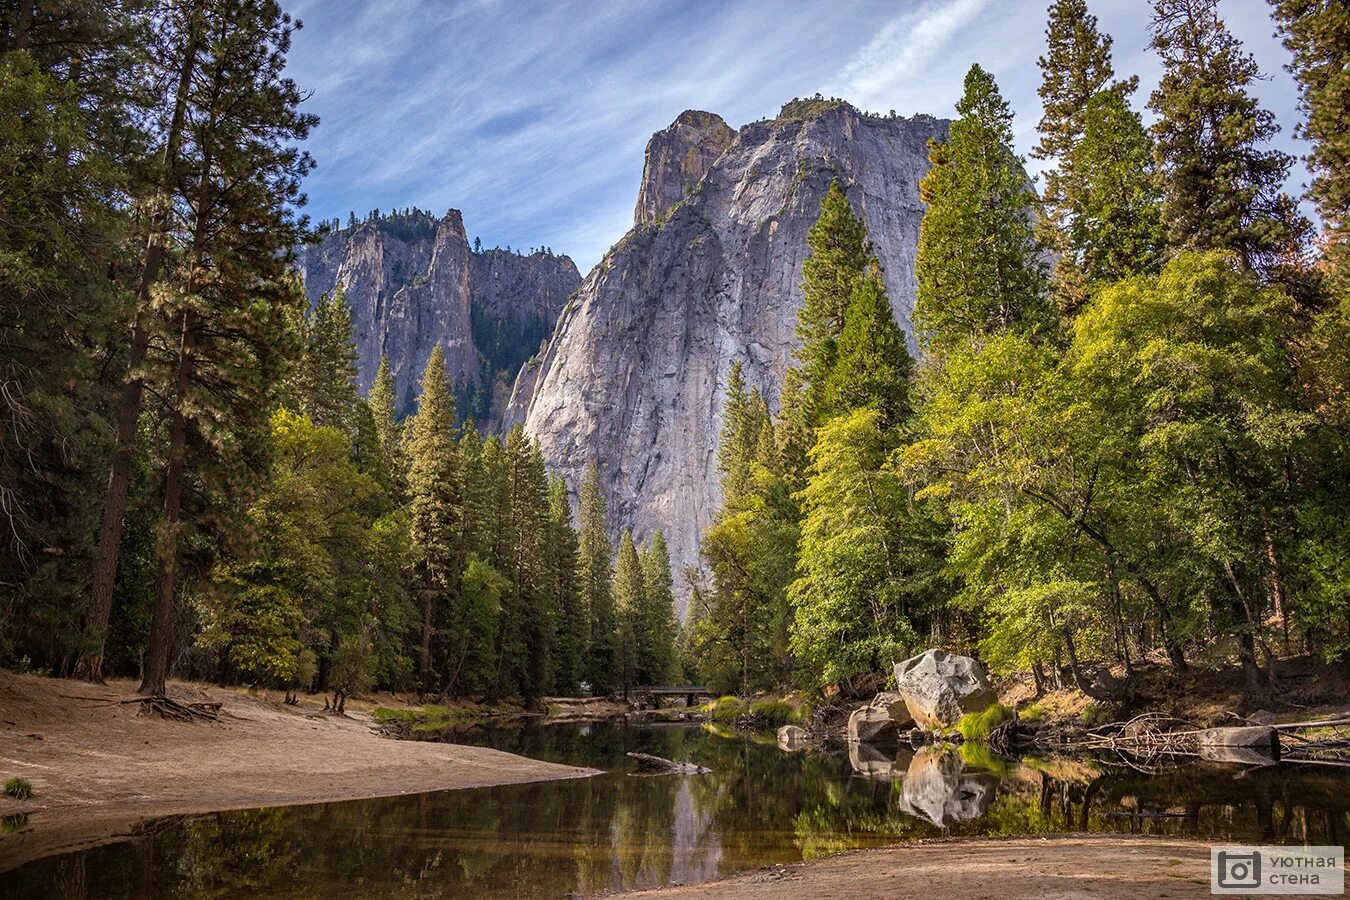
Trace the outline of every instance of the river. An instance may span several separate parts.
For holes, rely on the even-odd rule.
[[[597,777],[306,806],[238,811],[149,823],[137,836],[93,849],[42,859],[0,876],[0,895],[22,897],[561,897],[581,893],[705,880],[752,868],[809,859],[845,850],[947,835],[1015,836],[1080,831],[1146,834],[1261,843],[1346,844],[1350,833],[1350,771],[1288,764],[1257,769],[1202,763],[1144,772],[1118,759],[999,759],[974,748],[944,753],[864,747],[833,753],[783,753],[770,735],[745,735],[687,725],[627,726],[617,723],[530,724],[437,735],[553,761],[606,769]],[[627,750],[696,762],[713,770],[702,776],[636,775]]]

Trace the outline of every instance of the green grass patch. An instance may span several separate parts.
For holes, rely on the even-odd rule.
[[[25,779],[17,777],[13,777],[6,781],[4,787],[4,793],[10,797],[19,800],[27,800],[33,798],[33,791],[31,783]]]
[[[1034,723],[1042,721],[1047,718],[1047,712],[1041,704],[1037,703],[1033,703],[1028,705],[1025,709],[1019,712],[1019,718],[1023,721],[1030,723]]]
[[[983,711],[969,713],[963,716],[957,724],[957,729],[966,741],[985,741],[994,729],[1011,720],[1014,715],[1012,708],[996,702]]]
[[[739,697],[727,695],[703,705],[700,709],[710,721],[725,724],[731,723],[749,710],[749,705]]]
[[[789,700],[778,698],[759,699],[750,703],[750,712],[755,715],[764,717],[773,725],[780,725],[797,720],[792,719],[798,710]]]
[[[415,732],[437,731],[457,722],[461,722],[467,719],[490,715],[491,711],[469,708],[449,707],[438,704],[427,704],[421,707],[399,708],[376,707],[371,713],[372,717],[381,724],[395,724],[404,726]]]

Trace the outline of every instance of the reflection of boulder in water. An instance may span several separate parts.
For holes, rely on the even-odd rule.
[[[895,758],[870,744],[849,742],[848,747],[849,762],[855,774],[865,777],[879,779],[889,779],[901,777],[903,773],[901,767],[897,765]]]
[[[989,773],[967,770],[958,753],[926,747],[916,753],[904,778],[900,807],[904,813],[927,820],[940,827],[971,821],[983,815],[992,803],[999,779]]]

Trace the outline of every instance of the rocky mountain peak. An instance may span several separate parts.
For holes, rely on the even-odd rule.
[[[715,161],[733,141],[736,134],[719,115],[703,111],[687,110],[679,115],[669,127],[655,134],[648,142],[645,155],[644,170],[634,216],[634,226],[640,227],[658,222],[697,185]]]
[[[508,249],[471,249],[460,210],[450,209],[442,218],[416,208],[386,215],[374,213],[364,221],[333,229],[316,243],[298,247],[296,264],[311,302],[341,284],[351,310],[358,353],[358,381],[363,392],[370,389],[382,354],[389,358],[401,411],[412,411],[420,377],[434,346],[442,346],[462,414],[473,415],[479,423],[495,424],[504,409],[513,376],[548,337],[565,302],[581,278],[572,260],[543,248],[525,254]]]
[[[914,261],[923,209],[917,184],[928,168],[928,140],[946,138],[948,122],[925,116],[905,117],[865,115],[846,103],[813,98],[788,104],[779,117],[747,124],[727,140],[730,130],[715,116],[679,121],[650,141],[635,225],[588,275],[561,316],[544,354],[521,370],[508,414],[539,442],[545,461],[576,489],[587,466],[596,463],[616,534],[628,527],[640,542],[664,529],[676,572],[699,568],[699,537],[715,517],[721,501],[716,452],[731,365],[741,362],[747,387],[756,387],[775,404],[798,343],[795,328],[807,234],[832,181],[839,180],[867,227],[880,263],[896,320],[908,334],[915,295]]]

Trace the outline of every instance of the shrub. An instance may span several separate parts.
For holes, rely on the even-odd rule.
[[[704,713],[711,722],[730,723],[745,713],[748,708],[746,703],[737,697],[728,695],[709,702],[701,708]]]
[[[763,717],[774,725],[780,725],[789,721],[795,710],[792,704],[785,699],[771,698],[760,699],[750,703],[750,712],[754,715]]]
[[[966,741],[985,741],[993,730],[1013,718],[1014,712],[1007,706],[996,702],[983,711],[968,713],[961,718],[957,725],[957,729]]]
[[[6,795],[18,800],[29,800],[33,795],[32,784],[23,778],[15,777],[9,779],[5,782],[4,791]]]

